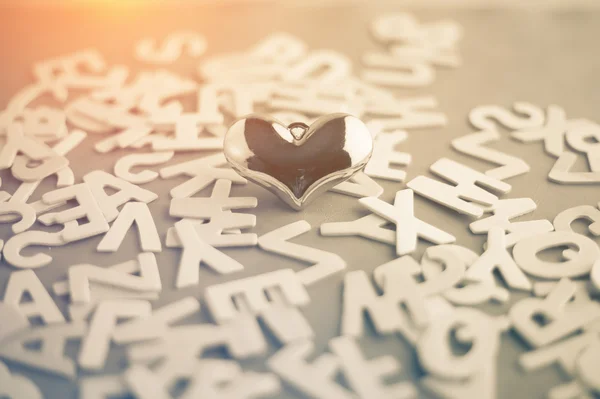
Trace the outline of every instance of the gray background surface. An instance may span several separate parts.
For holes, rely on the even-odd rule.
[[[438,10],[419,9],[414,13],[422,22],[450,18],[463,24],[465,35],[459,46],[465,64],[457,69],[439,69],[435,83],[429,88],[397,91],[403,95],[436,95],[440,109],[448,115],[449,125],[442,129],[411,130],[402,150],[412,154],[413,162],[407,169],[409,179],[427,172],[429,166],[440,157],[449,157],[480,170],[487,170],[490,165],[459,154],[450,148],[450,140],[473,131],[466,120],[469,109],[482,104],[511,105],[514,101],[525,100],[542,106],[557,104],[564,106],[569,117],[595,119],[600,101],[600,58],[597,41],[600,36],[600,11],[580,11]],[[162,8],[114,7],[66,8],[0,8],[0,104],[4,105],[17,90],[32,81],[31,68],[34,62],[90,47],[98,48],[109,64],[126,64],[137,72],[143,66],[133,59],[133,46],[137,39],[149,36],[159,38],[174,30],[189,29],[204,33],[208,38],[210,54],[245,49],[272,31],[287,31],[305,40],[311,49],[330,48],[344,52],[354,60],[358,72],[360,56],[367,50],[379,48],[368,33],[368,25],[377,15],[406,9],[389,5],[379,6],[366,3],[347,6],[294,8],[265,4]],[[317,228],[324,222],[353,220],[366,214],[356,199],[335,193],[327,193],[301,213],[294,212],[265,190],[248,183],[246,187],[234,186],[232,196],[257,196],[260,206],[253,211],[258,220],[255,230],[259,235],[300,219],[306,219],[314,228],[293,242],[336,252],[346,261],[348,271],[360,269],[370,272],[377,266],[394,258],[394,247],[364,239],[319,237]],[[600,188],[596,186],[563,186],[548,182],[547,175],[555,160],[545,154],[540,143],[526,145],[512,141],[505,135],[494,147],[525,159],[532,168],[528,174],[510,179],[513,189],[507,198],[532,197],[539,208],[525,219],[553,218],[561,210],[581,204],[596,205],[600,199]],[[164,289],[154,308],[189,295],[202,298],[205,286],[288,267],[301,271],[304,264],[257,249],[226,249],[226,253],[243,263],[247,269],[235,275],[220,276],[203,267],[200,285],[179,290],[174,289],[174,279],[180,251],[166,248],[157,257]],[[498,360],[498,398],[542,398],[549,388],[566,380],[555,367],[528,374],[518,368],[517,357],[528,347],[511,333],[504,336]],[[38,248],[54,256],[53,264],[35,271],[49,291],[54,282],[65,278],[69,266],[83,262],[109,266],[132,258],[139,252],[134,232],[129,232],[119,251],[113,254],[96,253],[95,248],[102,237],[96,237],[59,248]],[[325,350],[329,339],[339,334],[343,272],[309,287],[312,303],[303,311],[316,332],[315,345],[319,353]],[[469,219],[421,198],[415,198],[415,214],[456,235],[458,243],[479,252],[486,237],[472,235],[468,229]],[[403,365],[402,379],[417,379],[420,375],[413,349],[399,337],[377,337],[368,326],[368,335],[359,341],[369,357],[384,354],[396,355]],[[69,158],[77,178],[94,169],[112,170],[115,161],[129,151],[118,151],[105,155],[95,153],[92,144],[102,137],[91,135]],[[27,369],[9,362],[10,370],[24,373],[40,386],[46,398],[76,398],[76,383]],[[161,236],[177,220],[168,216],[169,190],[186,179],[158,180],[143,186],[161,195],[150,207]],[[105,373],[118,373],[126,365],[122,348],[112,348]],[[171,69],[187,76],[195,76],[195,62],[185,57]],[[404,184],[380,182],[386,191],[381,198],[389,202]],[[0,298],[13,267],[0,264]],[[18,183],[4,171],[2,189],[12,193]],[[242,362],[246,368],[264,370],[264,360]],[[34,195],[32,201],[52,187],[55,182],[45,182]],[[494,315],[506,312],[508,306],[490,306],[485,309]],[[208,313],[204,307],[201,314],[188,322],[210,321]],[[176,155],[167,165],[192,158],[196,155]],[[9,225],[1,225],[0,238],[7,239],[10,235]],[[419,258],[427,245],[420,243],[415,257]],[[290,390],[280,397],[295,398],[298,394]],[[511,302],[523,298],[523,294],[512,294]],[[57,299],[62,311],[67,310],[65,301]],[[271,353],[278,349],[272,340]],[[77,354],[75,345],[68,353]],[[577,167],[586,168],[583,160]]]

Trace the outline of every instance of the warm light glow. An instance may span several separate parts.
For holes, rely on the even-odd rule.
[[[58,4],[94,6],[132,6],[130,5],[138,6],[163,5],[170,6],[178,4],[195,3],[213,3],[219,0],[196,0],[192,2],[188,0],[54,0],[53,3]],[[34,3],[38,2],[46,4],[50,3],[50,2],[43,0],[32,1]]]

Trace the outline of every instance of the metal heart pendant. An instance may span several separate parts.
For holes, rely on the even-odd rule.
[[[273,118],[255,115],[251,115],[234,123],[226,133],[224,141],[224,154],[230,165],[242,176],[270,190],[296,210],[301,210],[315,197],[347,179],[364,167],[371,157],[373,146],[373,139],[366,125],[356,117],[346,114],[331,114],[319,118],[310,126],[303,123],[296,123],[286,126]]]

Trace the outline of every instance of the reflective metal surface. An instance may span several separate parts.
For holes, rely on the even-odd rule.
[[[239,120],[230,127],[225,137],[224,152],[229,163],[240,175],[270,190],[296,210],[300,210],[318,195],[347,179],[363,168],[371,157],[373,146],[372,136],[363,122],[354,116],[340,113],[327,115],[318,119],[310,126],[299,123],[292,123],[289,127],[270,117],[254,115]]]

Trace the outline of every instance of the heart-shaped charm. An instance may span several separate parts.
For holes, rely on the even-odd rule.
[[[287,126],[272,118],[254,115],[239,120],[230,127],[225,136],[224,145],[224,154],[232,168],[244,177],[270,190],[296,210],[300,210],[315,197],[347,179],[364,167],[371,157],[373,146],[373,139],[366,125],[354,116],[340,113],[327,115],[319,118],[310,126],[300,123],[294,123]]]

